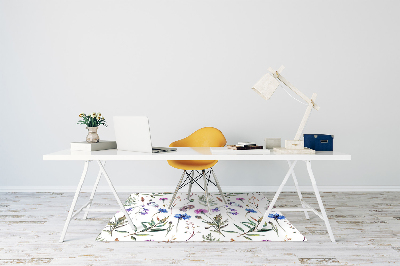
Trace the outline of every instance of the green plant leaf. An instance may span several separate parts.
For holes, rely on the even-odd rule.
[[[168,229],[166,229],[158,228],[154,228],[149,231],[151,232],[165,231]]]
[[[240,231],[244,232],[244,230],[239,226],[235,224],[234,224]]]
[[[274,229],[272,229],[263,228],[259,230],[256,232],[267,232],[272,230]]]

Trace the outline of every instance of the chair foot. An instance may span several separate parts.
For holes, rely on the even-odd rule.
[[[194,172],[192,169],[190,177],[190,181],[189,186],[187,199],[188,199],[189,201],[191,192],[193,181]]]
[[[210,208],[208,194],[208,190],[207,181],[205,173],[205,170],[202,170],[202,173],[204,182],[204,186],[206,198],[207,206],[208,206],[208,210],[210,213]]]

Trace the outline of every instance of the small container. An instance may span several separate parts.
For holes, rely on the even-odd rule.
[[[291,149],[298,150],[303,150],[304,148],[304,141],[302,140],[285,140],[285,148],[288,149],[293,150]]]
[[[308,148],[312,149],[316,151],[333,151],[333,143],[334,135],[318,134],[304,134],[304,146]]]
[[[281,138],[265,138],[265,149],[272,149],[276,147],[281,147]]]
[[[88,134],[86,138],[86,142],[91,143],[98,143],[99,141],[99,134],[98,136],[97,131],[98,127],[86,127],[88,130]]]

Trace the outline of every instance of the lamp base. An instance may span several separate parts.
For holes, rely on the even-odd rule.
[[[300,149],[300,150],[304,149],[304,141],[302,140],[285,140],[285,148],[288,149]]]
[[[309,149],[310,148],[296,149],[278,148],[273,148],[273,152],[276,154],[315,154],[315,150]]]

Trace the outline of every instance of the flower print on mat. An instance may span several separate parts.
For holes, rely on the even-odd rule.
[[[174,217],[178,219],[178,221],[176,226],[176,230],[178,233],[178,229],[179,221],[183,219],[183,220],[187,220],[191,218],[191,216],[186,214],[186,213],[184,214],[176,214]]]
[[[204,214],[208,212],[208,210],[204,209],[196,209],[194,212],[197,214]]]
[[[211,210],[213,212],[218,212],[222,211],[218,208],[220,207],[217,207]]]
[[[229,204],[224,203],[219,194],[210,193],[209,199],[211,203],[209,210],[203,193],[193,193],[188,201],[186,192],[177,194],[180,199],[172,209],[166,208],[172,193],[133,193],[124,204],[135,227],[131,228],[126,218],[122,212],[117,212],[97,237],[97,241],[135,241],[163,241],[167,242],[176,241],[305,241],[304,236],[280,213],[271,213],[264,220],[263,216],[270,203],[264,193],[225,193],[225,198]]]
[[[179,211],[185,212],[189,210],[194,208],[196,206],[192,205],[188,205],[184,206],[178,209],[181,210]]]

